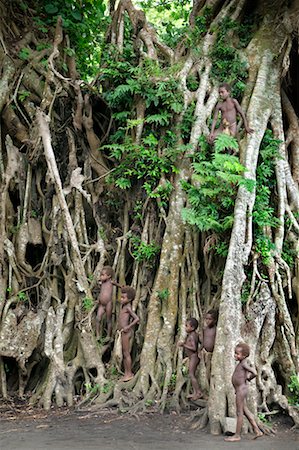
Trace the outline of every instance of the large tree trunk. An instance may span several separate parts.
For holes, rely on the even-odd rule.
[[[236,414],[231,378],[234,367],[233,349],[240,340],[250,343],[252,360],[257,366],[258,376],[251,388],[250,403],[254,410],[268,411],[269,405],[276,404],[287,411],[299,424],[298,412],[287,402],[289,378],[298,371],[298,218],[299,208],[298,183],[298,104],[292,102],[288,85],[283,86],[285,76],[292,80],[297,41],[294,37],[298,8],[296,0],[288,4],[258,1],[252,7],[249,0],[195,1],[190,18],[190,30],[174,49],[161,42],[142,11],[135,9],[130,0],[121,0],[114,11],[111,3],[112,22],[106,36],[106,54],[113,50],[113,61],[103,57],[103,78],[101,90],[111,107],[87,85],[81,90],[73,59],[65,69],[61,55],[68,41],[58,19],[52,47],[37,51],[38,38],[31,30],[20,39],[21,16],[18,9],[2,23],[0,52],[1,72],[0,110],[1,114],[0,203],[1,223],[0,258],[0,374],[0,392],[4,398],[12,391],[31,392],[31,400],[49,409],[52,403],[72,405],[75,393],[86,403],[92,398],[95,407],[111,405],[139,410],[155,404],[161,410],[187,408],[188,381],[181,351],[176,343],[184,338],[184,324],[188,316],[197,317],[202,328],[205,314],[211,307],[220,309],[210,387],[203,378],[198,380],[209,394],[209,402],[201,401],[197,413],[200,427],[210,423],[212,433],[219,433],[224,417]],[[269,187],[278,223],[263,226],[263,237],[273,245],[266,263],[257,248],[257,228],[253,218],[258,188],[249,191],[242,184],[236,192],[233,227],[226,236],[229,246],[227,258],[218,257],[211,244],[222,238],[215,232],[201,232],[183,222],[182,210],[189,203],[185,186],[192,181],[192,161],[204,153],[203,138],[209,134],[209,119],[217,100],[217,90],[221,75],[214,69],[225,61],[214,59],[219,52],[219,35],[224,23],[230,40],[238,46],[241,22],[248,15],[255,20],[250,42],[236,52],[248,70],[242,104],[254,133],[239,140],[241,161],[246,169],[244,177],[256,182],[262,143],[269,129],[279,144],[275,160],[275,181]],[[133,284],[137,293],[133,306],[141,320],[132,347],[134,379],[125,384],[117,381],[117,349],[104,342],[105,321],[99,343],[95,340],[93,290],[103,264],[113,265],[119,284]],[[242,304],[241,297],[246,282],[250,288],[247,304]],[[123,141],[114,142],[112,134],[124,130]],[[20,49],[29,49],[25,65],[20,55]],[[110,138],[112,144],[99,152],[99,147]],[[285,260],[285,248],[291,249],[292,260]],[[5,5],[0,2],[1,10],[5,17]],[[10,48],[11,32],[15,45]],[[117,117],[112,126],[112,111]],[[114,313],[118,315],[118,306],[115,302]],[[41,58],[47,58],[47,70]],[[28,30],[32,24],[27,16]],[[125,114],[127,123],[120,122]],[[205,374],[201,364],[199,374]],[[195,179],[194,186],[201,189]]]

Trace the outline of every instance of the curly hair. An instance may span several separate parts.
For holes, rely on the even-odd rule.
[[[136,291],[133,287],[129,286],[124,286],[121,288],[121,292],[127,294],[127,296],[128,300],[133,301],[135,297],[136,293]]]
[[[110,266],[106,265],[108,266],[104,266],[102,269],[102,273],[104,270],[108,276],[112,278],[114,278],[115,274],[114,269]]]
[[[224,88],[229,92],[231,92],[231,87],[228,83],[224,82],[220,84],[219,87],[220,88]]]
[[[238,343],[236,346],[236,348],[240,348],[242,352],[242,354],[244,357],[248,357],[250,354],[250,348],[248,344],[244,343]]]
[[[211,315],[215,322],[216,324],[218,320],[218,311],[214,309],[210,309],[212,310],[207,311],[206,316],[207,314]]]
[[[190,317],[192,318],[188,318],[186,322],[190,324],[194,331],[195,330],[196,330],[198,326],[198,322],[196,318]]]

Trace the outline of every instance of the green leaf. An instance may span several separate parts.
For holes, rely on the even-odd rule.
[[[119,186],[119,188],[124,190],[127,189],[131,187],[131,183],[129,179],[125,178],[118,178],[115,183],[118,188]]]
[[[45,8],[46,13],[49,14],[53,15],[58,13],[58,11],[59,11],[57,6],[51,3],[47,4],[46,4],[44,8]]]
[[[233,137],[223,133],[221,133],[216,136],[214,144],[215,151],[216,153],[221,152],[221,151],[230,149],[234,150],[238,150],[239,146],[238,145],[238,141]]]

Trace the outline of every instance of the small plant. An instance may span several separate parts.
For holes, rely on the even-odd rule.
[[[98,234],[101,239],[104,240],[107,238],[105,229],[101,226],[98,229]]]
[[[29,48],[22,48],[19,52],[18,57],[19,55],[19,58],[25,61],[29,59],[30,55],[31,52]]]
[[[38,216],[38,212],[37,211],[33,209],[34,210],[31,210],[30,214],[31,218],[37,218]]]
[[[241,302],[242,304],[246,304],[250,293],[251,285],[250,287],[250,282],[246,280],[243,285],[241,295]]]
[[[263,233],[259,234],[257,232],[257,236],[255,242],[255,248],[257,253],[259,253],[263,263],[267,266],[270,262],[270,260],[276,248],[275,245],[267,235],[266,237]]]
[[[145,261],[149,262],[158,254],[160,250],[160,246],[158,246],[155,242],[147,244],[144,242],[142,242],[140,238],[132,235],[130,238],[130,240],[132,244],[133,250],[132,249],[132,254],[136,261],[140,262]]]
[[[95,394],[99,393],[101,389],[99,384],[92,385],[92,383],[85,383],[86,392],[91,394]]]
[[[157,291],[157,295],[158,297],[162,302],[167,300],[169,296],[169,290],[166,288],[160,291]]]
[[[299,379],[298,375],[295,374],[290,377],[290,382],[288,385],[289,391],[291,392],[291,396],[288,397],[288,403],[294,406],[299,407]]]
[[[113,386],[113,383],[111,382],[107,383],[106,382],[100,390],[100,392],[105,394],[109,392]]]
[[[94,300],[92,298],[86,297],[82,300],[82,306],[85,311],[90,312],[94,305]]]
[[[18,98],[20,102],[24,102],[30,95],[30,92],[26,91],[20,91],[18,95]]]
[[[17,295],[18,299],[18,301],[24,302],[28,301],[28,297],[26,293],[21,291],[21,293],[20,291]]]
[[[116,367],[115,366],[111,366],[109,370],[110,374],[110,375],[114,377],[119,375],[119,373]]]
[[[175,389],[177,378],[176,372],[173,372],[169,381],[168,386],[169,390],[171,390],[171,391]]]
[[[213,231],[217,233],[224,232],[232,228],[234,217],[234,205],[238,187],[242,186],[250,192],[254,189],[255,181],[244,177],[245,167],[240,163],[238,157],[222,152],[226,150],[239,148],[236,138],[222,134],[215,139],[215,153],[211,158],[209,154],[205,154],[197,156],[196,162],[193,163],[194,173],[193,177],[194,183],[183,182],[183,188],[187,191],[190,207],[182,209],[183,219],[191,225],[195,225],[200,231]]]
[[[258,419],[266,425],[266,426],[270,427],[272,426],[271,422],[267,419],[267,417],[265,413],[258,413]]]
[[[145,405],[146,407],[150,407],[153,406],[154,403],[153,400],[148,399],[148,400],[145,401]]]

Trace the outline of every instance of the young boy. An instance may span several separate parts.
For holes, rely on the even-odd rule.
[[[100,322],[105,312],[106,312],[107,328],[107,336],[111,339],[112,329],[112,316],[113,302],[112,304],[113,284],[112,279],[114,276],[114,269],[110,266],[104,266],[100,274],[100,292],[98,298],[98,303],[99,303],[96,320],[96,336],[98,340],[100,333]]]
[[[235,348],[235,352],[234,359],[240,363],[236,367],[232,376],[232,383],[235,389],[236,397],[237,424],[236,428],[236,432],[233,436],[225,438],[225,440],[230,442],[239,441],[241,438],[241,431],[243,420],[243,413],[245,415],[252,426],[255,433],[255,439],[263,435],[263,434],[258,427],[253,415],[246,406],[246,400],[248,389],[248,381],[250,381],[256,377],[256,371],[248,364],[247,359],[250,353],[250,349],[248,345],[244,343],[239,343]]]
[[[186,349],[186,353],[189,359],[189,373],[193,390],[193,394],[188,397],[192,400],[196,400],[202,397],[203,395],[200,389],[195,373],[200,360],[198,356],[198,346],[199,338],[196,330],[198,326],[198,321],[194,318],[189,318],[186,322],[186,326],[185,324],[187,335],[185,342],[179,342],[178,345]]]
[[[121,308],[119,316],[118,325],[118,329],[121,331],[123,359],[124,367],[124,375],[120,381],[126,382],[132,379],[134,375],[132,371],[132,362],[130,352],[130,339],[133,335],[133,326],[139,322],[139,318],[133,311],[130,303],[134,300],[136,293],[135,289],[129,286],[121,286]]]
[[[218,312],[212,309],[207,312],[205,316],[205,325],[202,331],[201,346],[200,350],[202,354],[202,356],[206,369],[206,374],[208,385],[210,381],[211,369],[211,361],[215,343],[216,333],[216,328],[218,317]]]
[[[236,99],[230,97],[231,89],[228,83],[222,83],[219,87],[219,95],[222,101],[217,103],[214,114],[211,130],[208,140],[211,145],[213,143],[217,135],[221,133],[225,133],[235,137],[237,130],[237,113],[242,117],[244,123],[245,131],[248,133],[252,133],[253,131],[248,125],[245,115],[240,105]],[[221,116],[221,123],[219,128],[215,132],[215,128],[218,116],[220,110]]]

